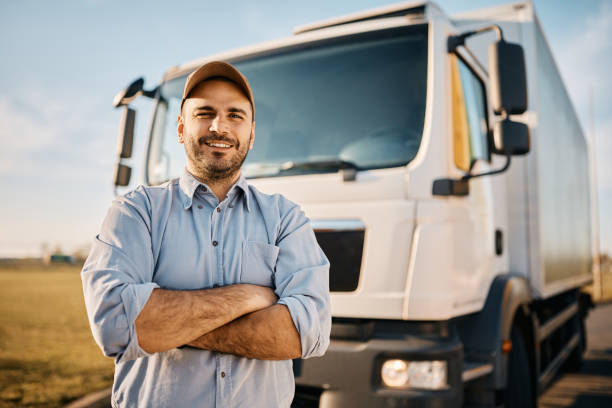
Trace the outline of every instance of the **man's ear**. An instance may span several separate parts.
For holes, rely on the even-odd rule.
[[[252,125],[251,133],[250,138],[249,145],[249,149],[250,151],[253,147],[255,138],[255,122],[253,122]]]
[[[182,115],[178,115],[177,120],[177,127],[178,141],[180,144],[184,144],[183,133],[184,124]]]

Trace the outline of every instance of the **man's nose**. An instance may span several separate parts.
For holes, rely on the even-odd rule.
[[[225,129],[225,124],[224,122],[218,114],[213,120],[209,128],[209,131],[219,133],[223,133]]]

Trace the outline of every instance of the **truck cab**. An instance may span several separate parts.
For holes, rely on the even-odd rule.
[[[591,238],[589,205],[589,187],[587,146],[553,60],[546,65],[541,55],[550,55],[531,3],[521,3],[451,18],[432,2],[395,5],[296,28],[292,37],[203,58],[169,69],[156,89],[144,92],[141,82],[117,96],[116,105],[125,109],[121,146],[131,146],[134,113],[126,104],[140,93],[156,100],[145,158],[144,184],[160,184],[179,176],[186,162],[183,147],[177,143],[176,123],[186,76],[206,61],[223,60],[232,63],[249,79],[255,99],[256,142],[243,165],[243,175],[263,192],[280,193],[303,207],[330,262],[330,286],[333,320],[331,345],[325,357],[294,361],[297,394],[293,406],[340,407],[458,406],[463,404],[529,406],[567,357],[580,352],[586,303],[577,290],[591,280]],[[546,91],[561,96],[562,109],[570,110],[570,129],[562,132],[553,151],[547,133]],[[549,184],[566,176],[571,178],[577,198],[556,206]],[[130,154],[122,150],[116,171],[116,186],[126,185],[130,170],[120,161]],[[579,218],[561,231],[554,226],[571,212]],[[556,76],[549,85],[537,82],[553,70]],[[576,150],[572,164],[563,161],[570,149]],[[506,49],[504,36],[515,43]]]

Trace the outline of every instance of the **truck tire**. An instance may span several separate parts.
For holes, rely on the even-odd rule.
[[[533,394],[530,367],[527,350],[524,339],[519,328],[513,325],[511,333],[512,350],[508,357],[508,362],[507,385],[504,394],[505,404],[505,408],[533,408]]]

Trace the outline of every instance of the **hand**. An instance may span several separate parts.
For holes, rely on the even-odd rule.
[[[268,287],[255,285],[251,284],[241,284],[247,292],[245,297],[251,301],[251,306],[254,311],[266,308],[274,304],[278,301],[278,298],[272,289]]]

